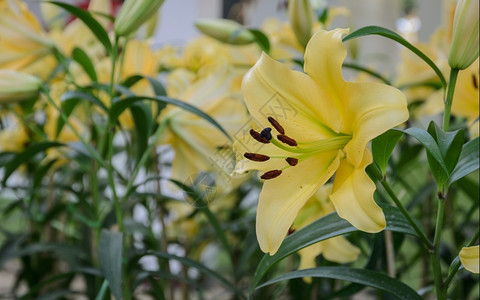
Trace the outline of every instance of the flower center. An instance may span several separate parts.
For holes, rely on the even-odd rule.
[[[260,133],[252,129],[250,130],[250,134],[257,142],[265,144],[270,143],[279,148],[289,153],[284,156],[270,156],[258,153],[244,153],[244,157],[250,160],[258,162],[263,162],[272,159],[281,159],[286,161],[287,165],[281,169],[277,169],[266,172],[261,177],[261,179],[272,179],[281,175],[282,171],[290,167],[295,167],[298,163],[316,155],[334,150],[341,150],[351,139],[351,135],[339,134],[336,136],[312,142],[297,142],[297,140],[287,135],[284,129],[279,123],[278,121],[271,117],[268,117],[268,120],[272,126],[278,132],[277,136],[272,134],[272,128],[268,127],[263,129]]]

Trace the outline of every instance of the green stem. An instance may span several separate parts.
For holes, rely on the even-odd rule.
[[[447,96],[445,100],[445,108],[443,122],[443,129],[446,133],[449,129],[449,125],[451,110],[455,88],[456,83],[459,70],[460,69],[451,69],[450,74],[449,81],[447,89]]]
[[[444,283],[443,287],[445,291],[445,295],[446,294],[449,286],[454,277],[459,269],[461,265],[461,261],[459,260],[457,260],[453,266],[451,268],[451,272],[449,273],[447,278]],[[479,237],[480,233],[480,228],[477,228],[477,231],[469,242],[465,247],[468,247],[473,246]]]
[[[433,245],[425,234],[413,219],[407,210],[398,198],[384,177],[383,179],[382,177],[381,184],[395,203],[396,205],[402,213],[413,228],[422,242],[423,242],[424,246],[429,250],[433,248]],[[375,168],[370,168],[373,169]]]
[[[40,130],[35,126],[34,126],[28,122],[23,114],[19,114],[11,104],[8,104],[7,106],[8,110],[12,112],[15,116],[22,124],[23,126],[33,132],[36,136],[42,140],[47,139],[47,138],[44,132]]]
[[[61,108],[57,105],[50,95],[47,88],[45,86],[41,86],[41,91],[46,95],[47,99],[51,105],[55,107],[55,108],[60,114],[60,116],[66,125],[71,129],[74,134],[81,142],[86,148],[89,153],[103,166],[105,166],[105,162],[104,161],[95,149],[88,143],[85,140],[70,122],[68,118]]]
[[[441,271],[440,257],[439,250],[442,230],[445,210],[445,199],[442,195],[438,199],[437,217],[436,221],[434,239],[434,249],[430,252],[430,256],[432,264],[432,268],[433,272],[437,299],[440,300],[446,299],[446,295],[443,289],[443,281]]]

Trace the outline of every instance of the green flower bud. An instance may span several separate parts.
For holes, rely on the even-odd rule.
[[[164,0],[126,0],[122,6],[118,15],[114,23],[114,30],[117,36],[127,36],[137,31],[140,26],[149,20],[149,18],[153,16],[164,2]]]
[[[37,97],[39,93],[39,90],[42,84],[41,80],[35,76],[19,72],[12,70],[0,69],[0,103],[5,103],[16,102],[31,99]]]
[[[472,64],[479,56],[479,0],[460,0],[457,4],[454,17],[452,41],[448,61],[451,68],[463,70]]]
[[[195,22],[195,26],[203,33],[222,42],[230,44],[238,45],[242,45],[249,44],[255,41],[255,36],[251,32],[247,30],[240,24],[232,20],[224,19],[200,19]]]
[[[310,0],[289,0],[288,5],[288,13],[289,21],[299,43],[304,47],[306,46],[312,35],[311,31],[314,20],[315,13],[312,7],[311,8]]]

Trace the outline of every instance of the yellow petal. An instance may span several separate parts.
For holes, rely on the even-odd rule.
[[[265,181],[262,190],[260,194],[256,220],[256,229],[257,237],[261,250],[272,255],[276,253],[294,220],[298,212],[309,198],[332,176],[339,163],[337,151],[333,151],[318,155],[313,157],[300,163],[294,167],[286,168],[279,177]]]
[[[275,118],[284,128],[288,135],[294,137],[302,137],[302,142],[309,142],[332,136],[331,124],[326,124],[327,116],[336,115],[335,108],[329,104],[329,98],[307,74],[291,70],[286,66],[272,59],[267,54],[263,54],[255,65],[245,76],[242,85],[242,90],[246,105],[252,117],[257,123],[260,128],[271,127],[267,119],[268,115]]]
[[[349,263],[355,261],[358,257],[360,253],[360,249],[352,244],[345,238],[341,236],[337,236],[326,240],[322,242],[323,244],[323,255],[327,260],[343,264],[344,263]]]
[[[465,269],[473,273],[479,274],[479,269],[480,263],[479,258],[480,246],[476,245],[478,246],[467,247],[463,247],[460,252],[459,254],[461,262]]]
[[[324,244],[321,242],[314,244],[298,251],[298,253],[300,257],[300,264],[298,268],[299,269],[305,269],[312,268],[316,267],[315,258],[322,253]],[[311,277],[303,277],[304,282],[310,283],[311,281]]]
[[[406,121],[409,117],[406,99],[403,93],[397,89],[386,85],[374,83],[360,83],[348,82],[345,91],[347,97],[344,98],[346,109],[343,132],[354,135],[352,139],[345,147],[347,157],[354,166],[358,168],[362,162],[367,143],[374,138],[388,130]]]
[[[306,48],[305,55],[305,61],[304,68],[306,73],[310,75],[321,88],[326,91],[341,113],[342,107],[341,102],[342,92],[346,83],[342,75],[341,70],[343,62],[346,56],[346,49],[342,42],[342,36],[348,33],[349,29],[337,29],[330,31],[319,31],[312,37]]]
[[[365,167],[372,162],[372,157],[369,151],[367,150],[360,167],[356,168],[345,159],[341,160],[339,168],[337,170],[334,183],[333,193],[329,196],[334,205],[339,216],[345,219],[358,229],[362,231],[374,233],[383,230],[387,224],[382,210],[375,202],[373,198],[373,194],[376,188],[375,184],[371,180],[365,172]]]

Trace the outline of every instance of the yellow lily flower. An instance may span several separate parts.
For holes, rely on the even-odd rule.
[[[346,56],[346,51],[341,38],[349,30],[337,29],[330,31],[320,31],[313,36],[306,48],[304,69],[307,74],[291,70],[263,54],[257,63],[244,77],[242,89],[247,107],[256,124],[262,129],[261,133],[252,129],[250,133],[256,143],[237,140],[234,147],[247,158],[238,162],[235,172],[240,173],[250,170],[267,171],[260,177],[266,180],[261,191],[258,205],[256,226],[257,236],[262,251],[275,254],[299,211],[311,196],[336,173],[330,198],[338,214],[360,230],[368,232],[379,232],[385,227],[385,218],[382,210],[373,200],[375,185],[365,173],[365,167],[372,162],[372,156],[367,147],[368,142],[377,136],[408,119],[407,103],[404,95],[398,90],[389,86],[373,83],[345,82],[341,72],[342,64]]]
[[[19,72],[12,70],[8,70],[0,69],[0,104],[4,103],[17,102],[30,99],[34,99],[38,97],[40,88],[42,84],[39,78],[35,77],[35,76]]]
[[[467,247],[463,247],[461,250],[459,254],[460,260],[465,269],[473,273],[479,274],[480,260],[479,262],[480,249],[478,244],[477,246]]]
[[[0,1],[0,68],[7,69],[11,69],[28,73],[43,77],[47,75],[55,66],[55,62],[52,56],[50,56],[53,45],[52,41],[47,36],[40,24],[33,14],[29,11],[25,3],[17,0],[12,0],[8,1]]]
[[[300,261],[299,269],[304,269],[316,267],[315,259],[318,255],[323,254],[324,258],[330,261],[340,263],[347,263],[355,261],[360,253],[360,249],[350,243],[348,240],[341,236],[337,236],[321,242],[312,245],[299,251]],[[326,184],[319,189],[306,203],[304,207],[300,211],[292,227],[295,230],[299,229],[313,222],[319,218],[336,210],[329,198],[332,191],[332,184]],[[312,278],[304,278],[305,281],[310,282]]]

